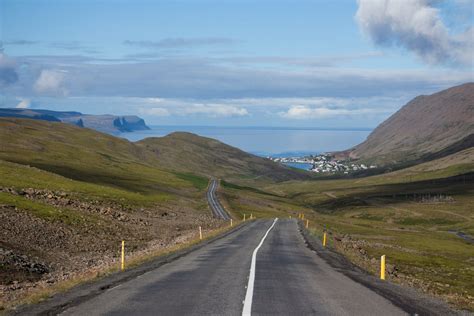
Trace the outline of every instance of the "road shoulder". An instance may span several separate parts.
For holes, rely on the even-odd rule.
[[[143,274],[179,259],[216,241],[237,232],[246,226],[251,225],[256,222],[248,222],[237,226],[218,235],[188,247],[166,255],[158,257],[123,272],[116,272],[106,276],[74,287],[64,292],[58,293],[44,301],[37,304],[27,305],[18,307],[14,310],[10,311],[10,315],[56,315],[67,309],[80,304],[102,293],[107,290],[133,279]]]
[[[421,315],[470,315],[466,312],[458,311],[452,309],[445,303],[434,298],[425,295],[412,288],[403,287],[389,282],[380,280],[355,265],[342,255],[328,248],[323,248],[319,239],[304,228],[303,222],[298,222],[299,230],[302,235],[307,247],[313,251],[334,269],[348,277],[354,281],[368,288],[388,300],[393,304],[408,313],[412,315],[416,314]]]

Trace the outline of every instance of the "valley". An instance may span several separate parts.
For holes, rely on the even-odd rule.
[[[438,148],[423,153],[432,157],[421,162],[418,158],[403,165],[393,165],[393,170],[381,169],[371,175],[351,174],[346,177],[316,176],[312,173],[287,167],[271,160],[255,156],[215,140],[188,133],[173,133],[167,136],[132,142],[92,130],[64,123],[16,118],[1,118],[0,123],[0,238],[2,308],[6,310],[25,303],[39,302],[59,291],[114,274],[119,269],[121,240],[126,240],[127,262],[133,265],[156,260],[164,255],[199,244],[199,227],[206,238],[219,235],[231,229],[229,219],[233,219],[235,225],[249,225],[243,219],[296,218],[302,213],[308,222],[300,221],[301,230],[318,241],[326,231],[328,235],[328,251],[341,254],[366,273],[377,275],[382,254],[387,256],[387,281],[437,297],[456,309],[473,310],[474,297],[472,259],[472,237],[474,233],[474,215],[471,208],[474,203],[474,154],[469,142],[459,147],[457,138],[443,150]]]
[[[97,316],[317,315],[340,316],[400,315],[459,316],[474,315],[474,0],[221,1],[209,0],[106,0],[0,0],[0,316],[50,315]]]

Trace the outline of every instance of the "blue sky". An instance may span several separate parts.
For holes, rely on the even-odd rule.
[[[0,0],[2,52],[0,56],[0,106],[76,110],[89,113],[136,114],[153,124],[345,127],[374,127],[416,95],[430,93],[458,84],[473,80],[473,3],[468,0],[435,1],[421,0],[261,1],[152,1]]]

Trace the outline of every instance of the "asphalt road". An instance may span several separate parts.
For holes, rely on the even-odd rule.
[[[406,313],[378,294],[335,270],[313,251],[306,247],[295,220],[259,220],[248,224],[232,233],[178,259],[107,290],[62,312],[66,315],[242,315],[244,304],[249,307],[252,315],[401,315]],[[256,260],[253,283],[248,281],[251,274],[252,253]],[[250,286],[253,292],[248,302]]]
[[[220,203],[216,196],[216,190],[218,186],[218,180],[214,179],[211,179],[211,182],[208,189],[207,194],[207,199],[210,207],[215,217],[220,218],[224,220],[230,220],[231,218],[230,216],[225,210]]]

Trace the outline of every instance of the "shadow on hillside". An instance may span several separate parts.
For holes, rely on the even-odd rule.
[[[136,193],[149,194],[164,192],[175,192],[171,189],[163,187],[146,180],[135,177],[127,176],[127,171],[123,169],[123,175],[116,173],[101,172],[96,169],[87,170],[55,165],[36,163],[29,163],[30,166],[56,174],[74,180],[120,189]]]
[[[310,205],[310,207],[324,213],[330,213],[344,210],[348,207],[367,206],[375,205],[371,202],[377,198],[377,205],[382,207],[387,204],[391,204],[404,203],[408,201],[420,202],[425,201],[429,201],[452,202],[456,195],[472,194],[474,186],[474,172],[464,174],[446,178],[412,182],[382,185],[375,185],[371,187],[366,191],[347,195],[319,203]]]

